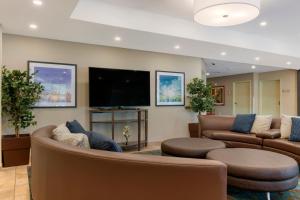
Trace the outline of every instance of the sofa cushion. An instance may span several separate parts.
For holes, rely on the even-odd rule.
[[[259,134],[257,133],[262,133],[269,130],[271,126],[272,120],[272,115],[256,115],[255,120],[252,127],[251,132],[252,133]]]
[[[231,131],[235,132],[244,133],[250,133],[252,127],[256,116],[256,114],[245,114],[241,115],[237,115],[235,119],[234,123],[231,129]]]
[[[122,152],[122,148],[113,140],[99,133],[93,132],[87,132],[90,136],[90,144],[92,149],[104,150],[109,151],[118,152]]]
[[[300,142],[300,118],[294,118],[293,116],[292,120],[292,124],[291,133],[289,140],[292,141],[296,142]]]
[[[245,143],[260,145],[262,144],[262,139],[255,136],[255,134],[244,134],[230,131],[212,130],[204,130],[202,134],[206,137],[210,138],[211,139],[227,141],[233,141]]]
[[[293,142],[286,139],[265,139],[264,142],[264,147],[269,147],[277,149],[284,151],[285,151],[298,155],[300,155],[300,142]]]
[[[259,133],[257,133],[256,136],[257,137],[264,139],[273,139],[280,138],[281,134],[280,133],[280,129],[272,129]]]

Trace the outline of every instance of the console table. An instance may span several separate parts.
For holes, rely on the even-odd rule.
[[[142,145],[147,146],[148,142],[148,110],[146,109],[92,109],[89,111],[90,121],[90,130],[93,131],[93,124],[111,124],[111,136],[114,141],[115,137],[115,126],[116,124],[137,123],[138,125],[138,131],[137,129],[138,135],[138,140],[137,142],[129,143],[127,146],[121,145],[125,150],[130,149],[131,149],[137,146],[138,151],[140,151]],[[136,118],[128,119],[116,119],[116,114],[119,113],[123,113],[121,112],[133,113],[137,113],[137,117]],[[106,113],[110,113],[111,115],[111,119],[109,120],[94,120],[93,115],[96,114],[103,114]],[[145,141],[141,141],[142,124],[144,121],[145,131],[144,129],[145,137]],[[142,117],[142,113],[144,113],[144,117]]]

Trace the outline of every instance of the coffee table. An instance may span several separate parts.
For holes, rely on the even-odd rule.
[[[292,158],[281,154],[263,150],[252,149],[236,148],[229,148],[227,149],[219,149],[211,151],[207,154],[207,159],[217,160],[222,162],[226,164],[228,168],[228,184],[239,188],[263,192],[267,192],[267,198],[270,199],[270,192],[280,192],[290,190],[295,188],[298,184],[298,174],[299,176],[298,166],[297,162]]]
[[[164,154],[180,157],[195,158],[205,158],[207,153],[212,150],[217,149],[221,149],[226,147],[226,145],[221,141],[214,140],[201,138],[174,138],[176,139],[171,139],[164,141],[161,145],[161,149]]]

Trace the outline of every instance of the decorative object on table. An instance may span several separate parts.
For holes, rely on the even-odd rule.
[[[184,106],[185,104],[185,74],[180,72],[174,72],[156,71],[156,106]]]
[[[76,89],[77,69],[77,65],[73,64],[54,63],[46,62],[28,61],[28,66],[29,74],[33,74],[34,81],[42,84],[45,89],[42,94],[40,100],[33,107],[40,108],[75,108],[77,105]]]
[[[124,126],[123,131],[122,133],[126,141],[125,140],[125,145],[128,145],[129,139],[131,135],[130,134],[130,127],[128,126]]]
[[[202,79],[196,78],[195,78],[187,85],[187,89],[189,93],[190,99],[190,106],[193,111],[200,114],[203,112],[210,112],[213,110],[215,101],[214,98],[211,93],[212,87],[210,84],[205,84],[205,83]]]
[[[27,71],[23,72],[19,70],[9,70],[3,66],[2,71],[2,96],[1,100],[2,104],[2,115],[3,119],[13,126],[15,135],[4,135],[2,139],[2,147],[3,163],[4,167],[28,164],[29,160],[30,144],[30,134],[20,134],[20,130],[28,127],[32,125],[36,125],[35,117],[32,112],[32,107],[40,98],[42,92],[44,88],[41,84],[33,81],[33,76],[29,75]]]
[[[225,86],[216,86],[212,87],[212,94],[214,98],[215,102],[215,106],[225,106]]]

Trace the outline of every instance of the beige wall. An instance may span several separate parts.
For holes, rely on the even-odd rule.
[[[263,80],[280,80],[280,99],[281,103],[280,108],[281,114],[297,115],[297,70],[280,70],[282,71],[277,71],[262,73],[250,74],[246,74],[231,76],[212,78],[208,79],[208,82],[214,85],[216,84],[220,86],[225,86],[225,96],[226,106],[217,106],[215,110],[216,114],[225,115],[233,115],[233,97],[232,99],[233,82],[238,81],[252,80],[253,108],[253,113],[258,113],[259,109],[259,82]]]
[[[9,68],[13,68],[27,70],[27,61],[31,60],[68,63],[74,63],[78,65],[78,76],[77,80],[78,94],[77,98],[78,106],[76,109],[35,109],[35,113],[37,118],[37,127],[53,124],[58,124],[63,123],[67,120],[76,119],[83,123],[84,127],[88,127],[88,66],[100,67],[119,68],[151,71],[151,107],[149,107],[149,137],[150,141],[159,141],[167,138],[188,136],[188,123],[195,120],[195,114],[185,110],[185,107],[155,107],[155,70],[174,71],[185,72],[187,84],[193,77],[201,77],[201,71],[204,64],[201,58],[186,57],[164,54],[140,51],[100,46],[75,43],[11,35],[3,34],[3,62]]]
[[[213,85],[221,86],[225,86],[225,106],[216,106],[215,109],[215,113],[218,115],[233,115],[233,84],[234,82],[250,80],[252,83],[253,85],[253,74],[241,74],[243,75],[239,75],[220,77],[207,79],[208,83],[210,83]]]

